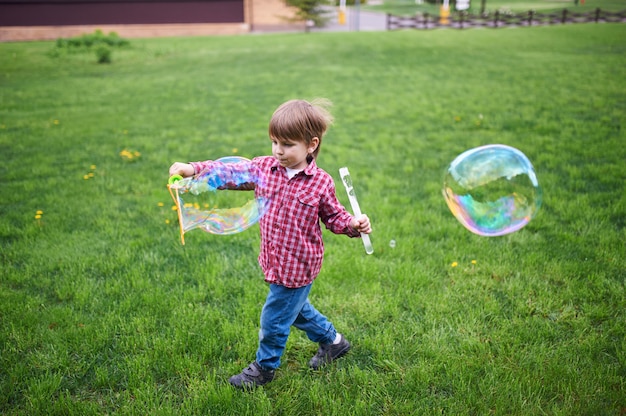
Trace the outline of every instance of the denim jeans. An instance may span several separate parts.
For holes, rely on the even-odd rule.
[[[263,369],[275,369],[279,367],[281,357],[284,351],[291,325],[305,332],[311,341],[324,344],[332,343],[336,336],[336,331],[333,325],[326,317],[316,310],[309,301],[308,297],[312,284],[299,288],[294,289],[270,283],[269,292],[261,313],[259,337],[259,345],[256,355],[256,360]]]

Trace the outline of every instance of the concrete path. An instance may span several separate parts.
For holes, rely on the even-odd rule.
[[[361,31],[386,31],[386,14],[377,12],[365,11],[360,8],[352,7],[348,7],[346,13],[346,20],[345,24],[339,24],[338,19],[338,8],[335,8],[330,12],[332,17],[331,20],[327,26],[323,28],[315,28],[310,31],[315,32],[338,32]]]

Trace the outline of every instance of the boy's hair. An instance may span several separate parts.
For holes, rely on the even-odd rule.
[[[333,118],[328,109],[332,104],[329,100],[319,98],[310,102],[303,100],[291,100],[284,103],[277,108],[272,116],[269,126],[269,134],[270,138],[278,140],[299,141],[304,142],[309,145],[313,137],[318,137],[319,143],[316,149],[311,156],[313,159],[317,157],[322,142],[322,138],[327,129],[333,122]]]

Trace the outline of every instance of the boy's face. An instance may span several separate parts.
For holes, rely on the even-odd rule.
[[[272,154],[279,162],[281,166],[286,168],[302,170],[308,165],[307,156],[315,150],[319,142],[318,138],[316,137],[312,139],[310,144],[308,145],[303,141],[299,141],[281,140],[272,138]]]

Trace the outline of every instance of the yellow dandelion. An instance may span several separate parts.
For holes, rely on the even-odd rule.
[[[238,148],[233,148],[232,151],[233,155],[234,154],[238,153]]]
[[[90,167],[91,170],[96,170],[96,165],[94,164],[93,163]]]
[[[35,219],[39,220],[40,219],[42,218],[42,215],[38,214],[36,216],[35,214]]]
[[[94,173],[93,172],[89,172],[87,176],[91,178],[93,178],[94,177]]]
[[[476,260],[472,260],[471,263],[472,265],[476,265],[477,263],[477,261]]]
[[[168,219],[166,219],[165,222],[166,224],[170,224],[170,220]]]
[[[137,157],[141,156],[141,153],[137,151],[135,151],[134,153],[133,151],[133,156]]]
[[[172,211],[176,211],[177,210],[177,206],[175,205],[174,204],[171,208]]]
[[[36,215],[42,215],[43,213],[43,211],[41,210],[37,210],[36,213]]]
[[[59,120],[55,119],[53,122],[54,125],[58,125],[59,124]]]
[[[457,267],[458,265],[459,264],[455,261],[456,262],[452,262],[451,267]]]
[[[85,174],[83,177],[84,180],[88,180],[89,179],[89,175]]]
[[[158,204],[156,204],[160,207],[163,207],[164,205],[164,203],[162,202],[158,202]]]
[[[461,117],[459,116],[455,116],[454,119],[456,122],[460,122],[461,121]]]

